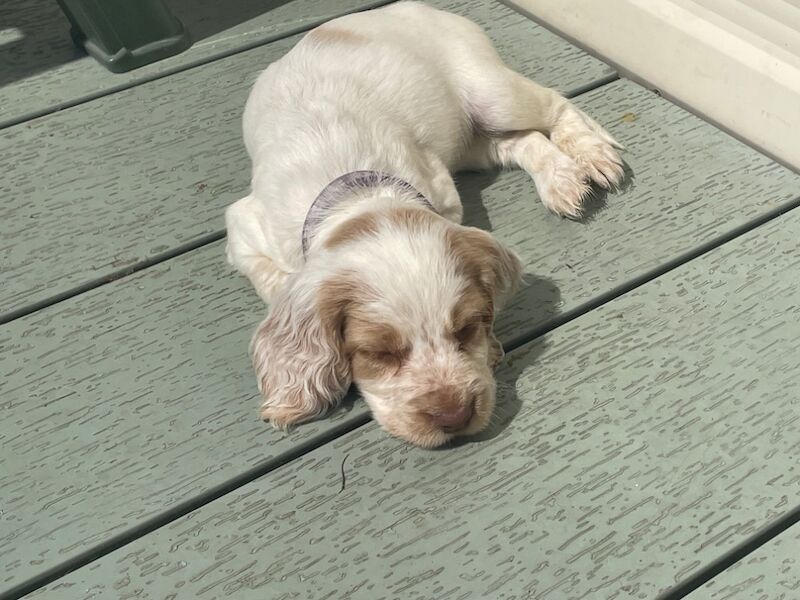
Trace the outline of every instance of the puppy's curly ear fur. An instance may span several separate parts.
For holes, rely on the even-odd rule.
[[[258,327],[252,339],[250,350],[262,398],[261,417],[281,428],[312,419],[323,413],[343,397],[351,382],[350,364],[343,351],[342,329],[346,306],[350,299],[352,286],[347,278],[340,276],[324,279],[317,275],[301,273],[293,278],[275,300],[266,318]]]

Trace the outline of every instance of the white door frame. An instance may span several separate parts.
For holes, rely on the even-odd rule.
[[[655,89],[790,167],[800,171],[800,0],[502,0],[507,4],[612,64],[622,73]]]

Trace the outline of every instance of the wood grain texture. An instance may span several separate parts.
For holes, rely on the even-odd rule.
[[[796,435],[800,414],[798,367],[800,307],[798,303],[800,211],[795,211],[586,315],[511,354],[498,373],[501,389],[497,421],[486,435],[450,449],[426,452],[389,438],[372,423],[41,589],[36,598],[88,598],[384,599],[518,599],[651,598],[800,503],[800,438]],[[347,484],[341,492],[343,468]]]
[[[183,53],[126,73],[113,74],[72,44],[67,19],[56,3],[48,0],[6,0],[0,7],[0,20],[9,38],[8,43],[0,45],[0,126],[76,100],[126,86],[131,86],[165,72],[251,44],[268,41],[280,35],[350,11],[378,4],[367,0],[229,0],[223,3],[212,0],[167,0],[167,4],[192,35],[193,45]]]
[[[288,51],[299,38],[293,37],[5,130],[0,143],[0,196],[5,199],[0,208],[0,314],[40,301],[111,273],[223,228],[223,208],[245,194],[249,186],[250,166],[242,141],[240,120],[247,94],[258,72]],[[568,91],[609,74],[606,66],[508,8],[478,0],[463,2],[442,0],[433,4],[459,12],[485,25],[511,66],[547,84]]]
[[[0,437],[0,485],[14,493],[6,504],[0,547],[0,562],[5,586],[31,576],[220,483],[288,449],[304,444],[348,419],[359,419],[365,412],[360,402],[348,413],[299,429],[288,439],[257,421],[255,384],[245,352],[249,335],[264,311],[245,281],[226,267],[220,242],[53,306],[6,325],[0,338],[0,397],[5,402]],[[501,315],[497,329],[505,342],[678,256],[687,249],[743,221],[741,213],[767,209],[787,199],[793,180],[762,158],[674,106],[629,82],[619,82],[596,91],[580,102],[593,114],[603,117],[629,150],[628,159],[637,178],[585,225],[549,216],[535,197],[531,181],[522,173],[464,175],[459,179],[469,224],[492,229],[497,237],[515,249],[527,266],[528,282]],[[618,110],[639,115],[632,123],[618,118]]]
[[[726,570],[702,587],[687,596],[688,600],[794,600],[800,597],[800,526],[795,525]]]

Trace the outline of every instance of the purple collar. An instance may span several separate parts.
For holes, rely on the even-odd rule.
[[[304,258],[306,258],[310,242],[322,222],[341,199],[344,193],[351,190],[393,186],[411,194],[422,205],[433,212],[437,212],[425,196],[418,191],[409,183],[399,178],[378,171],[362,170],[347,173],[335,179],[323,189],[310,206],[305,218],[302,231],[302,249]]]

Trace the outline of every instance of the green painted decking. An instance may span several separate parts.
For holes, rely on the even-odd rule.
[[[390,438],[374,424],[355,393],[329,416],[283,435],[258,421],[257,393],[247,354],[249,335],[266,310],[245,281],[224,262],[222,210],[248,190],[249,166],[240,133],[240,114],[254,75],[289,49],[306,29],[333,16],[386,2],[303,0],[269,3],[171,2],[197,40],[186,53],[119,76],[71,50],[65,21],[51,2],[13,0],[0,14],[23,38],[0,48],[0,278],[0,461],[0,598],[268,598],[655,598],[664,593],[695,598],[800,598],[797,578],[786,573],[800,549],[791,523],[800,511],[800,256],[800,177],[650,91],[616,76],[608,66],[497,2],[437,0],[432,4],[470,16],[486,28],[510,66],[572,97],[626,146],[627,179],[621,190],[596,197],[584,222],[563,221],[544,210],[527,175],[518,171],[458,175],[468,223],[490,230],[518,252],[526,266],[526,285],[500,316],[496,329],[510,354],[498,371],[498,416],[490,432],[443,450],[422,451]]]
[[[716,577],[690,596],[691,600],[791,600],[800,597],[800,527],[797,526],[780,534]]]

